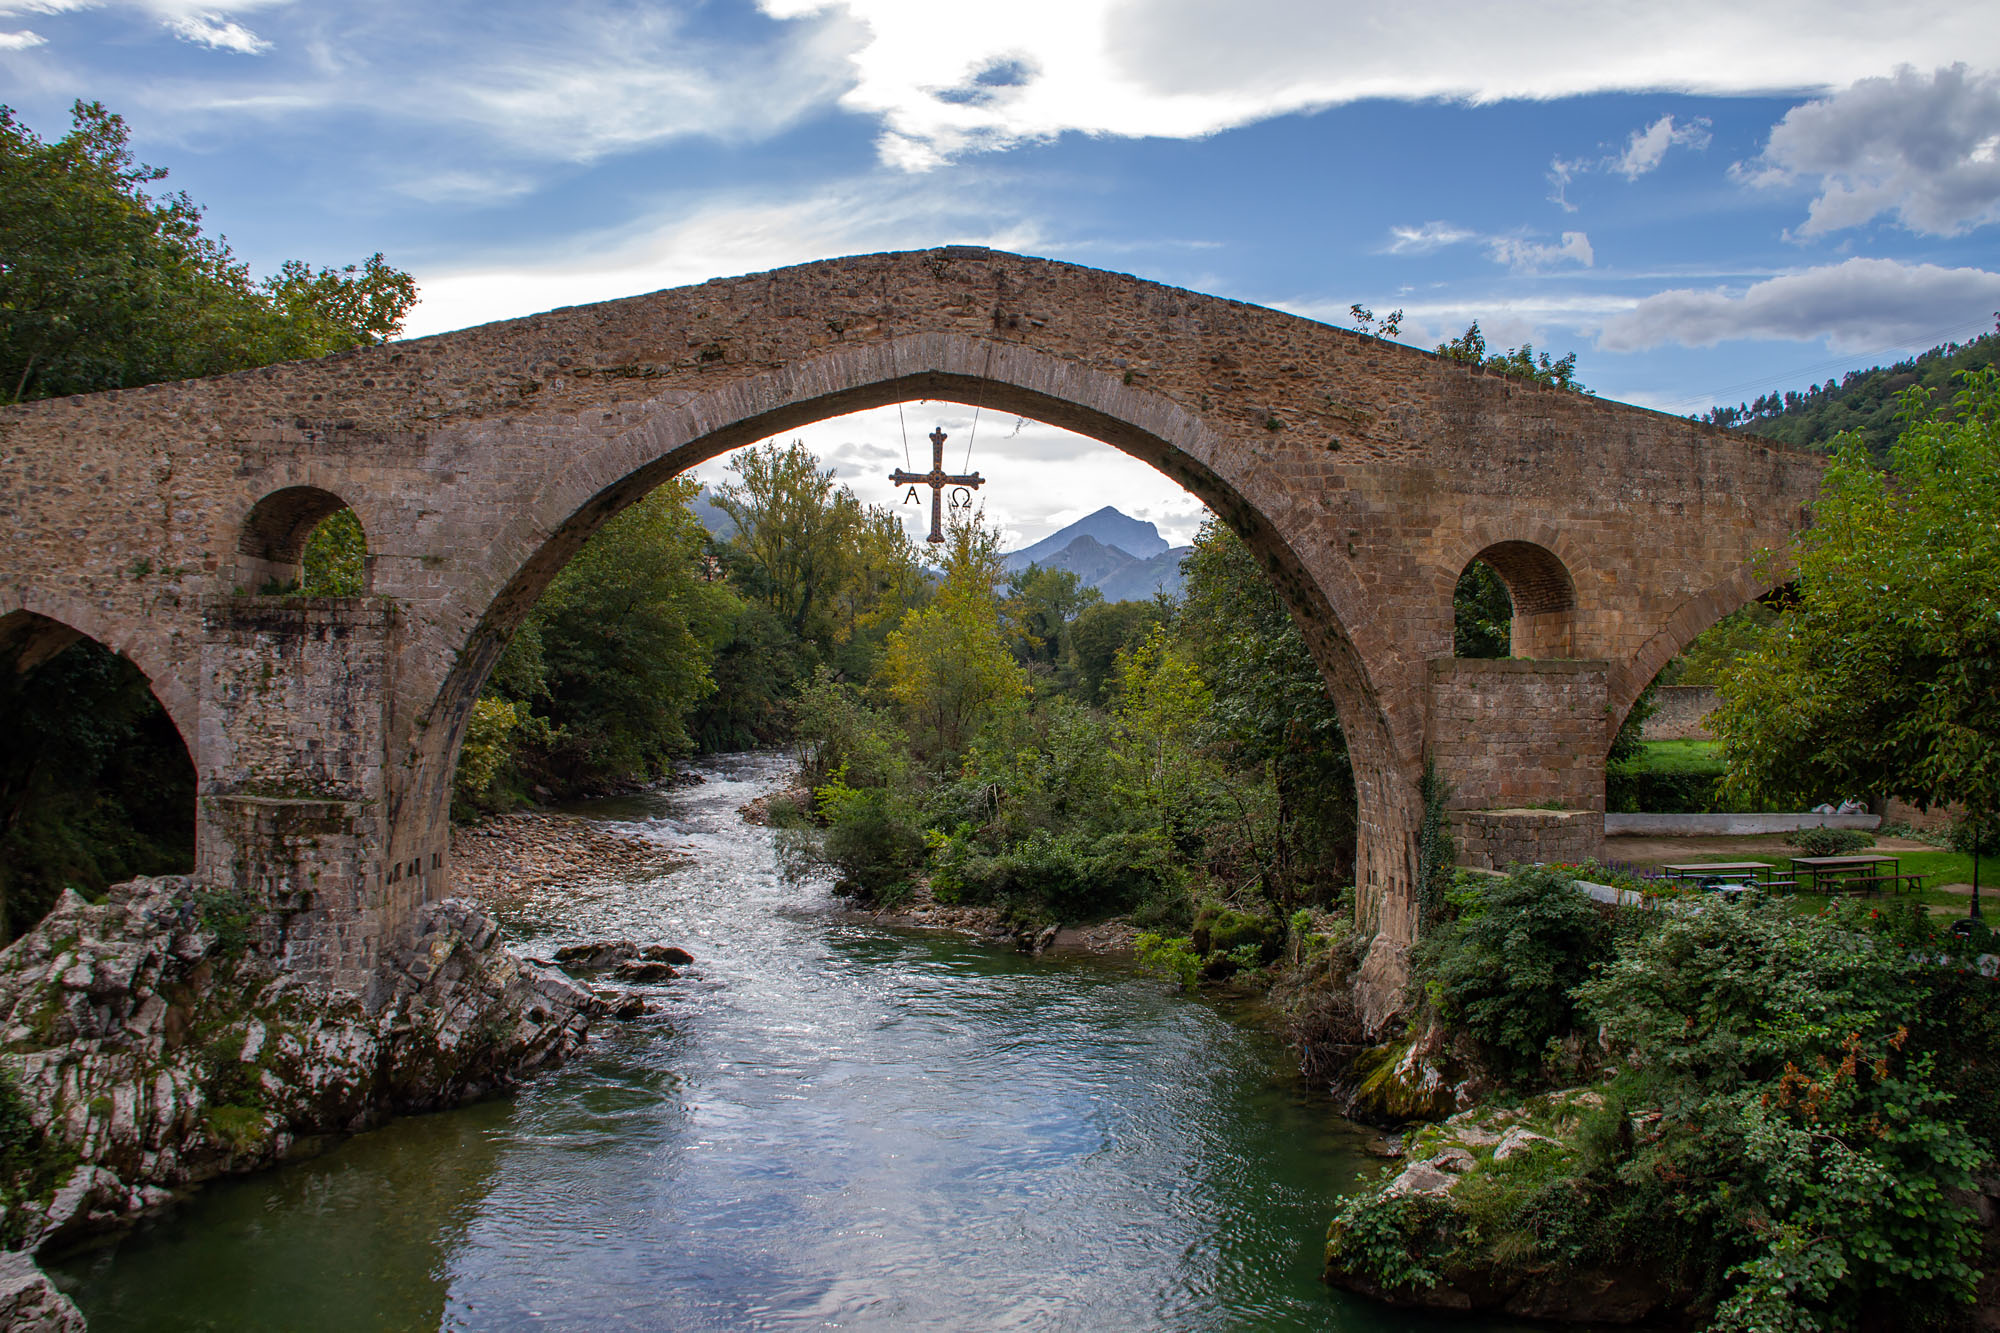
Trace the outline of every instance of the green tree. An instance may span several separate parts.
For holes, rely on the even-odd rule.
[[[929,605],[909,615],[889,637],[881,669],[888,691],[902,709],[920,752],[941,764],[963,751],[978,731],[999,714],[1024,700],[1029,689],[1026,674],[1008,651],[1002,635],[1000,605],[994,590],[1000,571],[997,536],[976,519],[953,524],[945,551],[946,579]]]
[[[1875,467],[1861,442],[1850,437],[1839,446],[1823,480],[1813,524],[1793,541],[1796,595],[1789,611],[1723,682],[1714,724],[1728,762],[1727,791],[1756,799],[1807,803],[1847,796],[1893,796],[1926,808],[1961,801],[1977,819],[2000,809],[2000,565],[2000,371],[1990,368],[1967,376],[1950,419],[1920,390],[1905,397],[1906,426],[1890,453],[1891,475]]]
[[[797,638],[831,643],[838,618],[837,595],[850,578],[859,536],[867,521],[858,502],[799,440],[782,448],[772,442],[738,452],[729,465],[737,480],[721,487],[714,498],[738,529],[730,541],[744,559],[743,582],[749,594],[765,601]]]
[[[1351,873],[1356,839],[1356,795],[1344,734],[1324,678],[1288,608],[1250,550],[1226,526],[1212,520],[1204,526],[1184,564],[1186,584],[1175,635],[1198,666],[1213,700],[1212,725],[1235,767],[1269,775],[1275,799],[1276,835],[1270,857],[1268,892],[1287,908],[1295,897],[1326,896]]]
[[[1031,564],[1008,578],[1006,610],[1014,631],[1014,649],[1018,658],[1036,675],[1050,676],[1074,661],[1073,627],[1080,613],[1103,600],[1097,589],[1083,584],[1077,572]]]
[[[135,163],[128,149],[125,123],[96,103],[77,102],[70,134],[46,143],[0,106],[0,257],[0,401],[17,401],[223,373],[278,361],[321,355],[385,338],[396,331],[417,297],[413,280],[375,255],[362,264],[315,270],[296,260],[259,283],[222,242],[201,234],[202,211],[181,193],[154,200],[145,188],[165,178],[165,170]]]
[[[1499,573],[1484,561],[1473,560],[1461,575],[1454,592],[1454,655],[1461,658],[1488,659],[1510,656],[1513,611],[1511,594]]]
[[[1075,690],[1085,702],[1097,702],[1116,685],[1116,657],[1141,642],[1165,619],[1165,611],[1159,603],[1150,601],[1097,602],[1079,610],[1071,628],[1071,640],[1077,671]]]
[[[513,759],[524,781],[560,795],[599,791],[651,779],[692,746],[685,723],[694,706],[714,689],[709,670],[716,646],[734,623],[737,602],[727,588],[699,577],[705,532],[686,506],[696,484],[684,477],[666,483],[607,523],[553,580],[495,669],[488,696],[529,705],[539,726],[520,723]]]

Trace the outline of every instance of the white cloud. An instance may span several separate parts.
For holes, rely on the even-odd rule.
[[[1489,239],[1489,249],[1494,260],[1520,272],[1539,272],[1564,264],[1574,264],[1588,268],[1594,264],[1594,254],[1586,233],[1579,231],[1562,232],[1561,243],[1552,245],[1538,242],[1522,237],[1494,237]]]
[[[2000,219],[2000,73],[1970,71],[1961,63],[1925,75],[1905,66],[1890,77],[1863,78],[1839,93],[1795,107],[1774,127],[1761,157],[1737,167],[1739,179],[1766,186],[1810,179],[1820,189],[1799,232],[1806,237],[1857,226],[1891,213],[1909,230],[1951,236]]]
[[[1493,260],[1518,272],[1539,272],[1565,263],[1591,267],[1595,257],[1587,235],[1580,231],[1563,232],[1559,243],[1551,244],[1535,240],[1524,234],[1489,235],[1441,221],[1432,221],[1419,226],[1391,226],[1390,240],[1382,252],[1393,255],[1423,255],[1456,244],[1472,241],[1483,242]]]
[[[1840,263],[1778,276],[1741,289],[1675,289],[1644,298],[1629,312],[1606,321],[1598,344],[1606,351],[1629,352],[1669,344],[1704,347],[1735,340],[1825,340],[1834,351],[1859,351],[1889,345],[1930,345],[1944,326],[1968,321],[2000,304],[2000,274],[1976,268],[1956,268],[1856,257]]]
[[[1611,165],[1612,169],[1631,181],[1654,170],[1661,164],[1670,146],[1684,146],[1700,151],[1711,143],[1710,122],[1705,118],[1698,118],[1685,125],[1676,127],[1673,115],[1665,115],[1644,129],[1633,132],[1625,150]]]
[[[29,13],[54,15],[96,9],[134,10],[183,40],[221,50],[258,55],[273,45],[230,15],[287,5],[291,0],[163,0],[0,0],[0,17]],[[0,49],[8,44],[0,40]]]
[[[1976,57],[2000,64],[2000,34],[1979,7],[1956,0],[1921,0],[1892,12],[1869,0],[1697,0],[1667,9],[1649,0],[1557,0],[1526,21],[1518,8],[1465,6],[1445,25],[1423,6],[1363,6],[1346,0],[1019,0],[1007,6],[939,5],[933,0],[759,0],[774,17],[845,14],[866,34],[847,55],[854,82],[841,104],[881,119],[884,160],[917,169],[957,155],[1075,131],[1124,136],[1196,137],[1280,114],[1369,98],[1451,98],[1477,102],[1636,90],[1722,94],[1839,86],[1898,61],[1926,64]],[[993,89],[978,84],[980,73],[1005,65],[1021,71],[1019,80]]]
[[[0,31],[0,50],[23,50],[45,44],[46,39],[32,30],[22,30],[11,32]]]
[[[1552,188],[1548,197],[1549,201],[1557,204],[1566,212],[1577,212],[1577,206],[1569,202],[1566,197],[1567,187],[1576,176],[1592,169],[1587,159],[1564,159],[1558,156],[1552,158],[1546,176]]]
[[[1450,245],[1479,238],[1477,232],[1440,221],[1430,221],[1419,227],[1397,226],[1391,228],[1391,242],[1386,249],[1390,254],[1425,254]]]
[[[257,54],[269,49],[272,44],[239,23],[214,12],[195,12],[164,17],[164,22],[168,30],[188,41],[220,50],[226,50],[244,54]]]

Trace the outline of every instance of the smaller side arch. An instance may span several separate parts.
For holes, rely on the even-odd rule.
[[[1576,585],[1566,562],[1547,546],[1527,540],[1509,539],[1488,542],[1467,558],[1450,575],[1452,586],[1475,560],[1489,565],[1505,583],[1513,605],[1510,655],[1518,658],[1559,659],[1575,656]]]
[[[352,507],[338,495],[316,486],[298,485],[275,490],[256,502],[243,520],[237,538],[236,589],[253,594],[274,585],[281,588],[296,586],[302,579],[304,553],[309,539],[323,521]],[[364,561],[364,589],[368,578]]]

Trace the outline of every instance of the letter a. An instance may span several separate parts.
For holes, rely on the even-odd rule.
[[[903,503],[921,503],[915,486],[910,486]]]

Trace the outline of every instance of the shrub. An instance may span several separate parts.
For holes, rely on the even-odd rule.
[[[1663,916],[1653,930],[1624,942],[1617,959],[1579,989],[1579,1000],[1613,1046],[1631,1052],[1633,1066],[1621,1080],[1627,1097],[1661,1108],[1657,1131],[1619,1169],[1619,1180],[1662,1193],[1649,1206],[1658,1220],[1704,1235],[1706,1277],[1721,1300],[1718,1327],[1738,1329],[1845,1327],[1867,1312],[1893,1311],[1906,1328],[1972,1295],[1979,1236],[1964,1191],[1985,1152],[1966,1130],[1944,1079],[1907,1024],[1916,1018],[1932,1043],[1954,1039],[1939,1023],[1938,990],[1961,982],[1955,959],[1911,947],[1904,927],[1854,905],[1822,916],[1798,915],[1779,902],[1707,903],[1700,912]]]
[[[1788,845],[1795,847],[1809,857],[1844,855],[1874,845],[1874,837],[1860,830],[1845,828],[1815,827],[1798,830],[1788,841]]]
[[[1249,958],[1252,966],[1261,966],[1274,960],[1282,950],[1286,932],[1285,924],[1272,917],[1244,912],[1225,906],[1210,904],[1202,907],[1195,915],[1191,932],[1191,941],[1197,952],[1206,955],[1220,954],[1233,959]]]
[[[1459,908],[1459,916],[1439,924],[1419,948],[1415,968],[1441,1018],[1459,1024],[1478,1041],[1497,1068],[1516,1079],[1531,1079],[1538,1073],[1548,1044],[1568,1034],[1577,1022],[1571,992],[1610,951],[1612,932],[1607,919],[1563,871],[1535,867],[1480,884],[1464,879],[1447,899]]]
[[[924,862],[924,838],[889,788],[849,788],[838,774],[815,792],[821,816],[828,825],[820,855],[838,874],[835,891],[870,900],[885,901],[907,886],[911,874]]]

